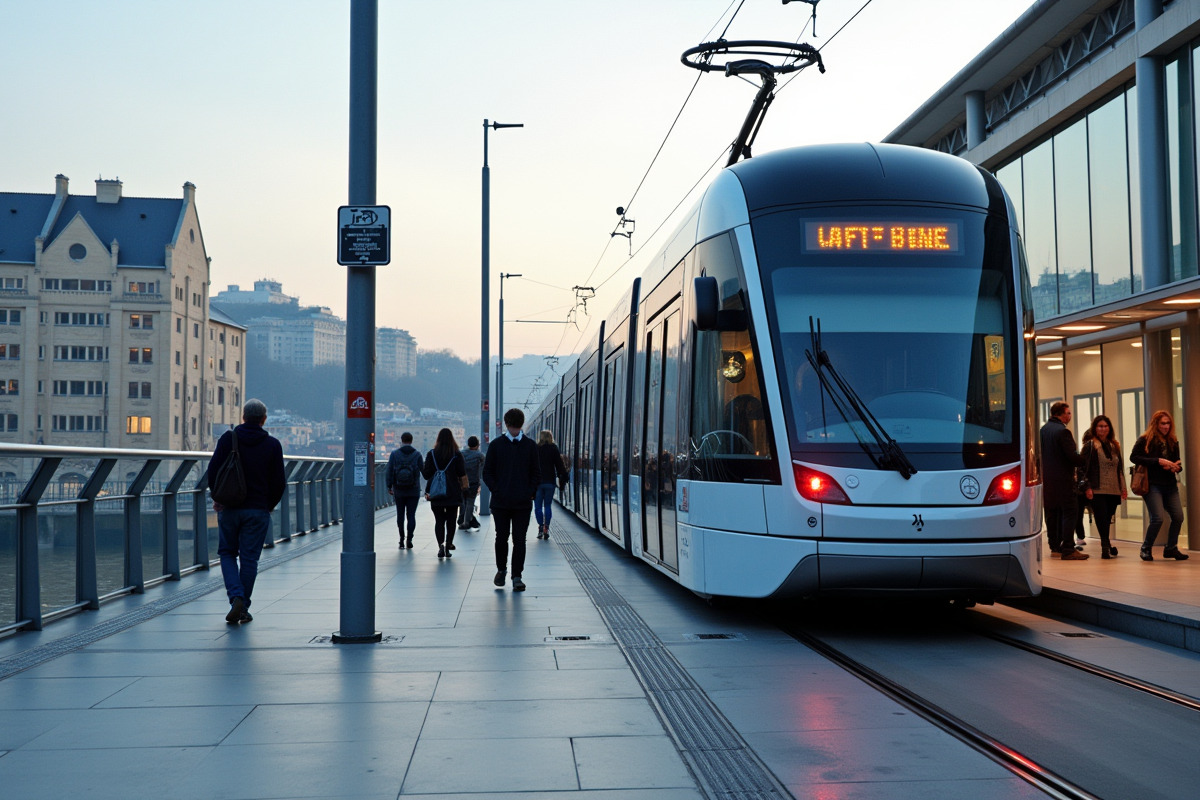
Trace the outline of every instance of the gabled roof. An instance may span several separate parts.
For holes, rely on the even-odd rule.
[[[122,197],[118,203],[98,203],[95,197],[69,195],[45,245],[52,244],[77,214],[81,215],[107,248],[115,238],[119,245],[118,266],[149,267],[165,267],[165,246],[172,243],[183,204],[183,199],[169,199]],[[53,200],[53,195],[47,195],[48,202]],[[32,254],[32,238],[29,249]]]
[[[232,318],[210,302],[209,307],[209,313],[210,321],[240,329],[244,331],[249,329]]]
[[[55,196],[51,194],[14,193],[0,192],[0,262],[16,262],[33,264],[35,240],[45,223]]]

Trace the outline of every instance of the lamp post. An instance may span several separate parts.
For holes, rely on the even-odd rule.
[[[498,361],[497,396],[497,417],[502,419],[505,411],[504,404],[504,387],[503,380],[505,363],[504,358],[504,307],[503,290],[504,280],[508,278],[521,277],[521,274],[507,273],[500,273],[500,289],[498,309]]]
[[[482,173],[482,270],[481,305],[481,449],[485,454],[490,440],[489,379],[488,367],[490,362],[489,343],[489,321],[490,244],[490,172],[488,162],[488,129],[524,127],[520,124],[490,122],[485,118],[483,122],[484,143],[484,155]],[[480,516],[489,515],[489,492],[485,484],[480,484]]]

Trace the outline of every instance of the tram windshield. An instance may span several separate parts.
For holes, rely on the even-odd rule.
[[[978,214],[900,210],[866,213],[861,209],[831,215],[824,209],[818,218],[783,212],[755,222],[755,243],[766,278],[767,302],[793,454],[804,461],[878,469],[876,445],[866,433],[862,416],[838,402],[817,376],[807,355],[813,348],[812,328],[819,322],[822,348],[884,432],[895,440],[918,469],[950,469],[1018,462],[1019,440],[1012,421],[1021,411],[1014,401],[1016,380],[1015,297],[1007,227]]]

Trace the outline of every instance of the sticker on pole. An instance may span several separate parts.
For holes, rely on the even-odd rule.
[[[390,206],[341,206],[338,211],[338,264],[345,266],[380,266],[390,263]]]

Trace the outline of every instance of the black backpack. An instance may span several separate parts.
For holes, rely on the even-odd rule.
[[[405,461],[399,460],[393,476],[393,484],[396,488],[407,489],[415,488],[418,486],[417,471],[411,460]]]
[[[237,508],[246,498],[246,486],[238,446],[239,437],[235,431],[231,431],[232,449],[227,459],[218,469],[214,477],[210,492],[214,501],[226,507]]]

